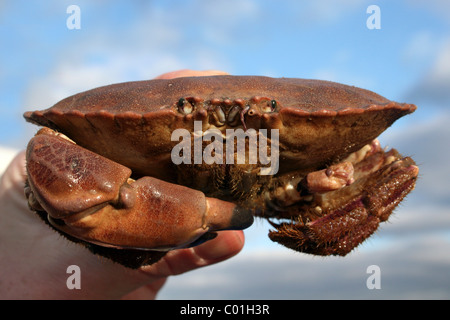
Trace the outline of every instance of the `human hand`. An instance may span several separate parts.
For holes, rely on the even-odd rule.
[[[25,152],[20,152],[11,163],[0,179],[0,299],[154,299],[168,277],[226,260],[239,252],[244,244],[244,236],[242,231],[221,231],[216,238],[196,247],[171,251],[155,264],[135,270],[128,269],[109,260],[94,255],[80,245],[70,242],[49,227],[35,214],[29,210],[24,194],[25,170]],[[225,74],[219,71],[203,71],[182,70],[161,75],[158,79],[167,79],[184,76],[197,76]],[[71,264],[79,267],[81,278],[81,289],[69,289],[66,284],[67,279],[72,275],[66,270]]]

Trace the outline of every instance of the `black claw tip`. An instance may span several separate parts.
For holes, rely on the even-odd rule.
[[[226,229],[233,230],[240,230],[245,229],[249,227],[253,224],[254,218],[252,212],[252,211],[239,207],[235,207],[233,211],[233,214],[230,223],[230,227]]]

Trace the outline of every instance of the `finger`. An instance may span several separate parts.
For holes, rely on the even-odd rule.
[[[160,261],[150,267],[145,267],[141,269],[143,272],[155,275],[166,276],[176,275],[180,274],[209,265],[223,261],[237,254],[242,250],[244,243],[244,233],[241,231],[221,231],[216,238],[196,247],[171,251]]]
[[[157,294],[161,288],[165,283],[167,279],[168,278],[164,277],[159,279],[158,279],[146,285],[142,286],[135,290],[127,294],[120,299],[124,300],[151,300],[155,299]]]
[[[183,70],[179,70],[166,73],[156,77],[155,79],[171,79],[179,77],[202,76],[225,75],[226,75],[230,74],[228,73],[223,71],[215,70],[209,70],[201,71],[185,69]]]
[[[24,193],[24,189],[26,177],[25,164],[25,151],[21,151],[16,155],[8,166],[5,171],[1,177],[0,182],[0,188],[8,200],[8,205],[12,207],[14,210],[18,210],[21,212],[29,212],[27,202]]]

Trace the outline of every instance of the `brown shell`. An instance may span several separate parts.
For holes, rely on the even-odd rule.
[[[278,107],[277,112],[261,114],[256,121],[249,121],[252,128],[280,129],[281,166],[303,168],[317,167],[357,150],[375,138],[399,118],[416,110],[416,105],[396,103],[370,91],[351,86],[325,81],[288,78],[272,78],[256,76],[209,76],[205,77],[190,77],[131,82],[105,86],[74,95],[59,102],[49,109],[42,111],[27,112],[23,115],[28,121],[61,131],[82,146],[128,166],[139,173],[162,177],[171,171],[170,151],[177,142],[171,141],[171,133],[179,127],[193,131],[193,120],[205,120],[207,114],[202,107],[218,100],[249,102],[264,98],[277,101]],[[202,106],[192,114],[184,115],[177,111],[176,105],[180,98],[191,98]]]

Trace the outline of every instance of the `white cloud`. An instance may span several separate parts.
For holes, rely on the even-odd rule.
[[[276,252],[270,251],[243,252],[229,261],[171,278],[159,294],[158,299],[407,299],[412,298],[433,299],[448,299],[450,295],[450,280],[446,275],[450,267],[450,258],[447,253],[450,248],[450,241],[436,236],[429,238],[403,241],[397,246],[369,252],[356,252],[344,258],[338,257],[312,257],[287,250]],[[381,290],[369,290],[366,285],[368,275],[366,268],[371,265],[378,265],[381,271]]]
[[[370,2],[366,0],[346,0],[342,1],[324,0],[319,1],[309,1],[304,3],[298,10],[298,18],[300,22],[310,25],[317,24],[332,24],[340,20],[347,15],[353,14],[355,10],[363,8],[361,12],[363,18],[366,14],[366,8]]]
[[[438,52],[435,60],[429,71],[419,81],[410,91],[407,95],[407,98],[415,101],[428,103],[434,106],[437,106],[445,108],[449,108],[450,104],[450,38],[446,38],[439,46],[437,52]]]
[[[426,118],[422,115],[427,113],[427,105],[420,106],[415,114],[409,116],[411,120],[410,126],[402,126],[400,130],[389,130],[384,133],[382,141],[386,141],[390,146],[395,148],[404,155],[409,155],[414,159],[420,168],[419,177],[417,184],[415,193],[417,197],[428,199],[447,199],[450,173],[450,167],[447,162],[450,157],[450,149],[448,148],[450,136],[450,128],[448,124],[450,121],[450,112],[441,112],[432,117]]]
[[[18,152],[19,151],[14,149],[2,146],[0,146],[0,176],[2,175],[4,171],[7,167],[13,158],[17,155]]]
[[[435,36],[431,31],[427,30],[421,30],[413,35],[410,40],[403,52],[403,56],[406,62],[412,64],[422,60],[428,59],[433,56],[436,51],[438,45],[438,41]]]
[[[438,84],[442,83],[442,85],[450,85],[450,39],[447,39],[443,44],[439,54],[433,67],[431,71],[430,77],[432,81],[434,81]]]
[[[450,2],[447,0],[414,0],[409,3],[413,5],[421,10],[426,10],[431,12],[443,20],[443,21],[448,23],[450,20]]]

